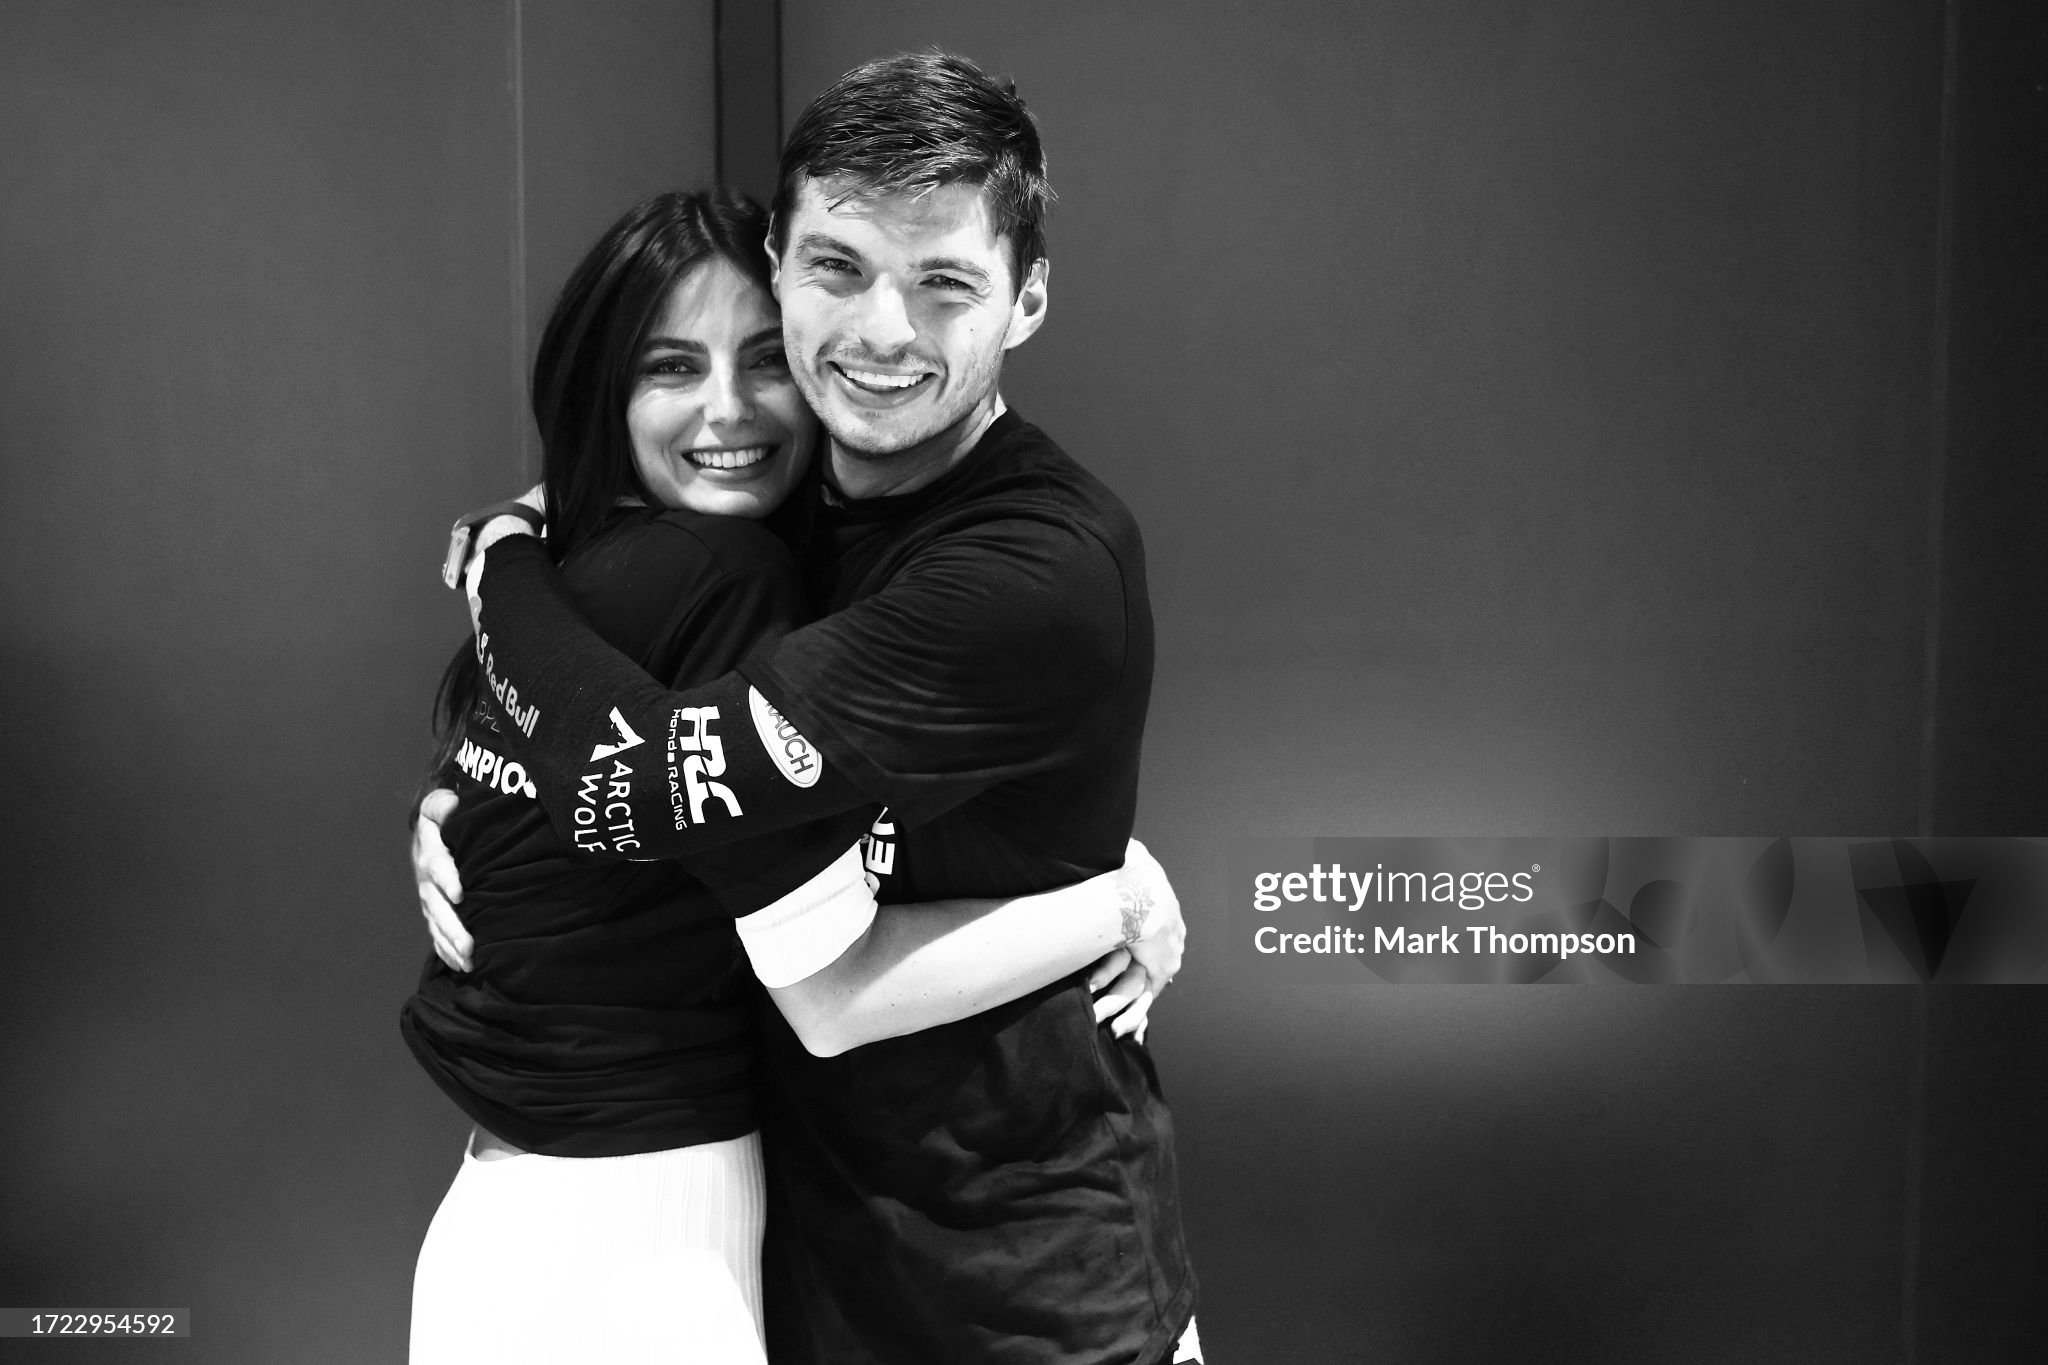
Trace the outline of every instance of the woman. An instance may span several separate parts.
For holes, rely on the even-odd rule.
[[[582,860],[578,844],[630,851],[633,831],[606,824],[602,793],[551,823],[509,751],[511,730],[535,724],[511,683],[492,675],[487,638],[452,663],[443,685],[444,755],[437,779],[461,797],[443,829],[464,885],[463,917],[476,942],[472,972],[431,960],[401,1026],[421,1064],[477,1124],[469,1151],[423,1245],[415,1280],[412,1360],[760,1360],[761,1165],[751,1082],[755,974],[784,998],[835,972],[832,1009],[865,1011],[836,1046],[972,1014],[1077,970],[1116,944],[1077,930],[1036,957],[934,945],[915,971],[839,951],[864,940],[875,912],[850,851],[877,811],[734,846],[691,866]],[[752,202],[715,192],[652,198],[614,224],[568,280],[544,333],[534,369],[534,409],[543,440],[548,546],[589,617],[611,642],[677,687],[716,677],[804,615],[794,559],[778,535],[800,511],[783,505],[808,475],[818,430],[788,374],[764,256],[765,221]],[[717,815],[719,766],[664,770],[664,738],[621,730],[603,750],[611,782],[668,781],[679,820]],[[1077,907],[1115,906],[1126,885],[1113,874],[1020,903],[1040,925]],[[837,936],[806,933],[796,956],[777,948],[764,919],[827,916]],[[982,911],[967,904],[880,911],[916,915],[917,933]],[[734,915],[747,915],[752,968],[734,938]]]

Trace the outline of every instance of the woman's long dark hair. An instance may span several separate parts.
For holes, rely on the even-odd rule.
[[[662,193],[635,206],[608,229],[576,267],[560,292],[541,337],[532,375],[531,404],[542,443],[548,552],[556,564],[595,535],[621,497],[652,501],[637,472],[625,418],[646,338],[677,286],[708,260],[723,260],[766,291],[769,287],[765,213],[753,199],[722,187],[699,191]],[[436,697],[437,772],[454,753],[465,717],[479,696],[479,669],[473,642],[467,640],[444,672]]]

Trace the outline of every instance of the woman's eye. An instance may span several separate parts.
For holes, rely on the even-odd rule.
[[[763,353],[753,361],[755,368],[781,371],[788,368],[786,354],[781,348],[772,351]]]
[[[693,375],[699,372],[694,362],[686,358],[678,356],[656,358],[648,363],[647,370],[648,375],[671,376]]]

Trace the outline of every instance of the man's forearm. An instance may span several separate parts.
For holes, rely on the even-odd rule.
[[[769,991],[807,1048],[818,1055],[833,1055],[863,1044],[970,1017],[1074,974],[1132,938],[1143,926],[1129,912],[1131,897],[1113,872],[1053,891],[1008,900],[962,899],[881,908],[869,930],[830,965],[796,984]]]

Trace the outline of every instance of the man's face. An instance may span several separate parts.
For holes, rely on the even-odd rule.
[[[934,460],[942,468],[965,435],[976,435],[994,407],[1003,351],[1031,336],[1042,319],[1045,303],[1045,263],[1032,263],[1022,290],[1013,290],[1008,245],[997,238],[978,188],[951,184],[926,193],[842,196],[846,186],[836,181],[804,180],[783,233],[784,252],[774,271],[788,358],[802,392],[846,456],[911,477]]]

